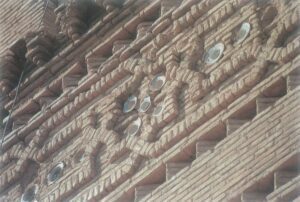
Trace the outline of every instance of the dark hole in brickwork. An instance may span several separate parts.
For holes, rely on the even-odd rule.
[[[262,23],[262,27],[264,27],[272,23],[273,21],[276,17],[278,13],[277,9],[275,7],[268,5],[270,6],[268,6],[264,9],[262,11],[261,17]],[[266,2],[265,0],[264,2]]]
[[[52,183],[56,181],[62,176],[64,167],[64,165],[62,162],[58,164],[53,168],[52,168],[47,177],[48,181],[48,183]]]
[[[35,200],[37,189],[37,187],[35,186],[33,186],[31,187],[25,191],[26,192],[22,195],[21,202],[34,202]]]
[[[276,47],[286,47],[287,45],[288,44],[298,37],[299,37],[300,33],[300,27],[295,26],[294,28],[293,26],[293,29],[287,32],[282,34],[282,35],[278,41],[278,45],[277,43]]]
[[[281,97],[285,95],[286,95],[287,92],[286,79],[282,79],[284,78],[281,79],[276,82],[271,86],[265,90],[264,90],[262,94],[266,97]]]

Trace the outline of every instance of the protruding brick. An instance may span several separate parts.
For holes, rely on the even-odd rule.
[[[146,35],[147,32],[150,32],[150,27],[151,29],[152,22],[144,22],[140,24],[139,24],[137,28],[137,39],[139,39]]]
[[[279,98],[269,98],[263,97],[261,98],[257,98],[256,101],[256,112],[259,113],[266,109],[267,108],[273,105],[278,99]]]
[[[79,79],[80,81],[81,76],[79,75],[73,75],[71,76],[67,76],[63,78],[62,83],[62,88],[65,90],[69,88],[70,87],[72,87],[77,86]]]
[[[277,189],[283,185],[290,181],[298,175],[298,173],[297,172],[289,171],[278,171],[274,173],[274,189]]]
[[[289,75],[287,78],[287,91],[289,92],[296,88],[298,86],[300,86],[300,75]]]
[[[171,178],[175,178],[175,175],[181,170],[186,167],[190,165],[190,163],[181,162],[179,163],[167,163],[166,166],[166,179],[167,181],[173,179]]]
[[[139,186],[135,188],[135,197],[134,202],[138,202],[147,195],[157,188],[160,185],[154,184],[150,185]]]
[[[161,15],[163,15],[169,11],[169,10],[173,8],[177,8],[180,4],[180,1],[178,0],[162,0],[161,3]]]
[[[230,135],[239,128],[247,122],[250,120],[242,120],[232,119],[228,119],[226,122],[226,132],[227,136]]]
[[[112,53],[114,54],[118,52],[127,48],[128,46],[129,48],[129,46],[132,41],[130,40],[118,40],[120,41],[115,41],[113,44]]]
[[[107,58],[101,57],[95,57],[91,56],[86,59],[87,66],[87,70],[89,74],[94,72],[98,72],[97,71],[101,64],[103,64],[106,59]]]
[[[241,202],[261,202],[266,201],[266,195],[265,193],[255,192],[250,192],[248,193],[243,193],[241,196]]]
[[[196,144],[196,155],[197,159],[199,157],[206,152],[210,150],[213,150],[215,146],[218,142],[216,141],[208,141],[202,140],[204,141],[198,141]]]

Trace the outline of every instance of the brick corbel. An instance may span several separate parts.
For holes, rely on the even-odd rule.
[[[19,77],[22,71],[24,62],[25,62],[25,57],[26,48],[24,40],[20,40],[16,41],[11,47],[7,49],[3,56],[0,59],[0,94],[3,95],[8,95],[8,94],[16,85]]]
[[[38,66],[44,65],[47,62],[52,58],[54,50],[55,50],[55,41],[53,37],[49,34],[48,33],[43,31],[38,31],[40,32],[31,32],[27,33],[26,38],[25,36],[27,52],[26,54],[26,58],[33,63]]]
[[[87,29],[88,27],[86,20],[88,13],[88,4],[81,0],[70,0],[68,3],[60,5],[59,7],[55,9],[56,19],[55,23],[59,28],[60,32],[59,33],[59,40],[64,42],[67,38],[73,41],[77,40]]]
[[[284,46],[280,44],[287,36],[288,34],[293,32],[294,31],[298,28],[300,24],[299,22],[300,20],[299,9],[294,9],[294,11],[289,14],[290,15],[284,17],[283,19],[272,32],[270,37],[267,42],[267,50],[269,51],[266,51],[268,54],[267,58],[271,61],[276,62],[280,64],[284,64],[291,60],[295,57],[300,54],[300,49],[299,36],[296,37],[291,41]]]
[[[95,0],[95,3],[99,6],[103,8],[108,12],[112,12],[113,10],[118,9],[121,7],[122,7],[122,5],[124,1],[125,0]]]

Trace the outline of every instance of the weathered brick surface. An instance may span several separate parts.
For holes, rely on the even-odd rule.
[[[299,123],[298,116],[300,111],[299,104],[299,92],[294,92],[281,99],[278,104],[274,105],[272,109],[266,111],[257,119],[252,120],[252,124],[242,128],[228,137],[226,142],[222,142],[215,148],[214,152],[204,157],[200,157],[195,160],[187,171],[172,181],[165,182],[143,201],[186,201],[190,200],[203,201],[207,201],[228,200],[234,198],[236,194],[241,193],[254,184],[275,171],[286,162],[294,155],[299,153]],[[261,122],[268,123],[262,126]]]
[[[0,18],[1,19],[0,24],[1,29],[0,42],[0,55],[2,55],[6,48],[12,44],[12,43],[21,38],[24,38],[25,34],[30,31],[38,31],[38,27],[40,26],[40,29],[45,29],[51,33],[54,33],[55,29],[54,24],[55,18],[54,13],[54,9],[55,5],[54,1],[50,0],[47,7],[46,15],[42,18],[44,9],[46,5],[46,1],[27,1],[12,0],[8,1],[2,1],[0,4],[1,9]]]
[[[21,26],[17,23],[6,29],[0,44],[4,54],[0,67],[4,76],[0,77],[1,110],[12,111],[11,122],[3,143],[3,152],[0,156],[0,193],[3,201],[16,201],[33,186],[38,186],[37,201],[246,201],[266,199],[272,201],[293,200],[299,196],[298,168],[299,156],[299,102],[300,48],[298,27],[300,19],[298,1],[201,0],[181,1],[142,1],[127,0],[120,4],[112,1],[66,0],[59,3],[51,1],[42,20],[41,30],[35,30],[37,21],[42,19],[40,12],[46,1],[27,3],[17,12],[8,8],[16,9],[16,2],[2,2],[3,27],[17,17],[22,22],[29,16],[33,17]],[[20,86],[19,98],[12,109],[16,83],[25,63],[32,68],[26,75]],[[58,164],[64,166],[56,181],[48,183],[49,176]],[[130,96],[136,96],[136,101],[130,110],[124,108]],[[150,98],[149,109],[141,110],[144,97]],[[240,30],[242,23],[250,24],[249,34]],[[11,46],[7,43],[16,39],[20,40]],[[11,30],[25,33],[14,36]]]

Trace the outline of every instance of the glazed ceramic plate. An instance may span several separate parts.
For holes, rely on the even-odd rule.
[[[149,109],[151,105],[151,99],[149,95],[145,96],[140,104],[139,111],[139,112],[143,112],[143,113],[147,111]]]
[[[246,39],[250,32],[251,28],[250,24],[246,22],[242,23],[242,24],[239,30],[236,35],[236,43],[238,44],[242,42]]]
[[[133,122],[128,126],[127,130],[127,134],[131,136],[136,135],[138,132],[140,128],[142,122],[140,118],[139,118]]]
[[[137,101],[137,97],[135,96],[130,96],[126,101],[123,106],[123,112],[126,113],[130,112],[131,111],[136,107]]]
[[[224,49],[225,48],[223,43],[218,43],[216,44],[207,51],[204,57],[204,59],[205,63],[210,64],[212,64],[216,62],[222,57]]]
[[[157,91],[161,89],[164,85],[166,81],[166,77],[163,75],[158,75],[154,77],[151,81],[149,85],[150,90],[153,91]]]

